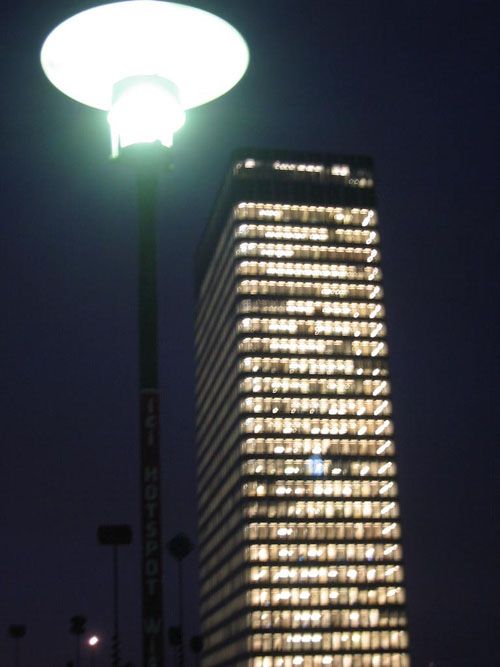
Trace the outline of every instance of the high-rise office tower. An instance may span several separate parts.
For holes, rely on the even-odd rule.
[[[197,256],[198,290],[196,330],[199,527],[202,631],[205,640],[203,667],[406,667],[409,663],[398,500],[379,239],[371,162],[368,158],[270,151],[246,150],[237,153],[201,242]]]

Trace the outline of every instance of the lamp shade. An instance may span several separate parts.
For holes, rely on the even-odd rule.
[[[120,110],[111,114],[110,122],[118,118],[123,127],[123,96],[131,101],[136,117],[139,107],[145,107],[143,95],[134,95],[131,90],[136,82],[166,109],[171,117],[171,132],[182,125],[185,110],[204,104],[226,93],[241,79],[248,65],[249,53],[245,40],[229,23],[205,11],[180,4],[151,0],[130,0],[102,5],[79,13],[61,23],[46,38],[41,51],[41,63],[46,76],[59,90],[78,102],[103,110],[111,110],[120,97]]]

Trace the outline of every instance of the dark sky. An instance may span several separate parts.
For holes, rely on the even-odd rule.
[[[498,178],[495,2],[359,0],[209,0],[190,3],[230,20],[248,40],[252,59],[247,75],[231,94],[192,112],[175,142],[175,171],[162,182],[158,232],[163,450],[163,511],[165,540],[181,530],[195,538],[193,402],[193,253],[234,148],[247,145],[373,155],[376,165],[404,530],[408,599],[415,667],[488,667],[500,664],[498,632],[497,562],[493,532],[498,398],[498,198],[493,195]],[[10,665],[12,645],[5,632],[9,623],[27,623],[29,633],[23,642],[23,667],[62,667],[73,655],[73,639],[68,632],[70,615],[82,612],[104,640],[97,667],[107,664],[111,626],[111,554],[95,542],[97,524],[128,522],[138,529],[136,214],[132,175],[110,162],[106,115],[65,98],[44,78],[37,58],[44,37],[58,22],[94,3],[21,0],[1,10],[1,80],[0,278],[1,329],[0,584],[0,665]],[[122,550],[122,658],[139,663],[139,545]],[[166,560],[166,625],[173,623],[174,567]],[[196,585],[189,584],[188,635],[197,631]],[[187,579],[196,580],[195,557],[190,555]]]

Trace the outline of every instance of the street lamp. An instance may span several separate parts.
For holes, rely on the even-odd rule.
[[[181,4],[151,0],[131,0],[98,6],[82,12],[64,21],[52,31],[44,42],[41,53],[42,68],[51,82],[66,95],[84,104],[107,111],[112,133],[112,156],[117,157],[123,148],[134,144],[159,142],[168,149],[172,144],[174,132],[184,124],[185,111],[215,99],[229,90],[241,79],[248,65],[249,55],[245,41],[231,25],[210,13]]]
[[[85,631],[85,627],[87,620],[85,616],[81,615],[73,615],[70,620],[70,632],[75,635],[76,645],[76,667],[80,667],[80,643],[81,637]]]
[[[14,624],[9,626],[8,630],[10,637],[14,639],[14,667],[19,667],[20,663],[19,654],[19,640],[23,638],[26,634],[26,625]]]
[[[99,637],[96,635],[92,635],[87,641],[87,643],[90,648],[90,667],[95,667],[95,656],[98,644],[99,644]]]
[[[167,543],[168,552],[178,561],[178,606],[180,638],[178,647],[179,667],[184,667],[184,636],[183,613],[183,577],[182,562],[189,554],[193,549],[193,545],[188,537],[183,533],[179,533]]]
[[[120,647],[119,624],[119,605],[118,601],[119,595],[119,585],[118,580],[119,576],[118,563],[118,547],[131,545],[132,539],[132,531],[130,526],[126,524],[118,525],[102,525],[98,527],[97,536],[99,544],[112,547],[113,561],[113,627],[112,650],[112,667],[120,667]]]
[[[141,487],[142,547],[142,624],[144,665],[163,665],[162,550],[160,515],[160,465],[155,225],[156,190],[159,171],[168,161],[174,133],[184,123],[185,111],[223,95],[241,79],[248,65],[249,53],[244,39],[231,25],[210,13],[180,4],[150,0],[131,0],[99,6],[82,12],[68,19],[55,28],[44,42],[41,53],[42,68],[50,81],[62,92],[81,103],[107,111],[111,130],[111,155],[134,166],[137,175],[139,215],[139,328]]]

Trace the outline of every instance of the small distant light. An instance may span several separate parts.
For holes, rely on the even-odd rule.
[[[94,646],[95,646],[99,643],[99,639],[95,634],[88,639],[88,644],[93,647]]]

